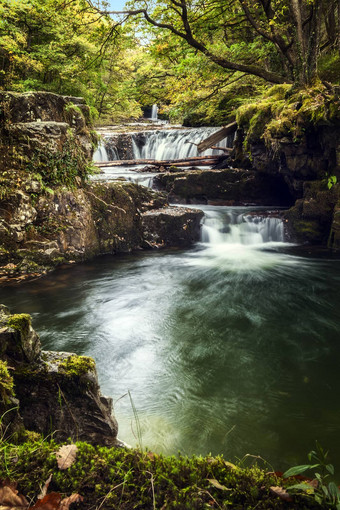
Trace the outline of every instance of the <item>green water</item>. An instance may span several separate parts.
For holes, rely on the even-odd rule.
[[[136,443],[136,427],[129,399],[125,394],[130,390],[141,423],[143,444],[157,452],[193,454],[222,453],[230,460],[248,453],[264,457],[278,469],[305,462],[307,452],[313,448],[315,439],[331,450],[332,460],[340,468],[340,408],[339,404],[340,386],[339,366],[340,354],[339,315],[340,293],[340,260],[296,255],[282,243],[270,243],[245,245],[229,242],[203,244],[184,252],[145,253],[121,257],[104,257],[82,265],[60,269],[45,278],[18,286],[0,288],[0,300],[14,312],[30,312],[45,349],[69,351],[93,356],[96,360],[102,391],[116,400],[115,413],[120,427],[119,437],[131,445]]]

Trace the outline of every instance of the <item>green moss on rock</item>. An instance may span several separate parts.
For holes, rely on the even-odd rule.
[[[95,364],[94,360],[90,357],[85,356],[71,355],[64,361],[58,366],[63,369],[67,375],[74,376],[80,376],[84,375],[89,372],[95,372]]]
[[[7,362],[5,361],[0,360],[0,398],[3,403],[8,403],[10,397],[14,396],[14,385],[12,376],[10,374],[9,375]]]
[[[15,315],[11,315],[7,323],[7,325],[15,329],[23,334],[27,334],[31,325],[31,318],[29,314],[13,314]]]

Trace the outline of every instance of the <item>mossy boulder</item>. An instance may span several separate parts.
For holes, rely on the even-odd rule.
[[[17,432],[24,428],[47,435],[52,433],[61,440],[69,438],[86,440],[94,444],[111,445],[117,444],[117,423],[112,414],[112,401],[100,393],[94,359],[84,356],[78,356],[72,353],[41,351],[39,337],[32,327],[30,315],[24,314],[11,314],[4,305],[0,305],[0,412],[4,413],[10,411],[6,422],[6,426],[13,422],[9,430]]]
[[[112,400],[105,397],[100,393],[94,359],[70,353],[43,351],[41,360],[37,363],[17,368],[14,374],[15,390],[20,402],[20,413],[26,428],[47,435],[52,433],[59,440],[64,440],[70,437],[74,440],[85,440],[90,443],[111,446],[117,443],[118,424],[112,415]]]
[[[38,336],[32,327],[30,315],[24,314],[19,314],[11,315],[9,311],[5,306],[1,305],[0,308],[0,357],[3,359],[16,362],[34,362],[39,358],[40,352],[40,341]]]

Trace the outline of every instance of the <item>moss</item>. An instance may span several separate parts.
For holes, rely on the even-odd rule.
[[[257,101],[240,107],[236,113],[237,123],[246,130],[245,145],[249,143],[264,140],[269,147],[275,148],[276,138],[288,137],[297,142],[305,135],[306,131],[320,125],[325,125],[337,124],[340,120],[340,103],[337,94],[320,83],[316,83],[313,87],[295,90],[289,85],[285,84],[272,87]]]
[[[95,371],[95,363],[93,359],[89,357],[85,356],[72,355],[67,358],[64,362],[60,363],[59,367],[63,369],[67,375],[74,376],[80,376],[84,375],[90,371],[92,372]]]
[[[13,314],[15,315],[11,315],[7,323],[7,325],[11,327],[24,334],[27,334],[31,325],[31,319],[30,315],[26,314]]]
[[[10,397],[14,396],[14,385],[12,376],[10,374],[9,375],[7,362],[0,360],[0,397],[2,402],[4,403],[8,403]]]
[[[180,455],[168,457],[145,451],[90,446],[88,443],[77,442],[78,450],[75,462],[66,472],[58,470],[55,453],[59,446],[54,442],[39,440],[25,443],[18,446],[7,444],[0,450],[0,477],[4,478],[11,477],[17,481],[21,493],[30,498],[34,498],[40,491],[40,485],[53,472],[53,478],[48,490],[69,494],[77,492],[85,498],[80,507],[85,510],[99,506],[103,510],[118,508],[122,510],[159,508],[174,509],[232,508],[238,510],[255,508],[277,510],[287,508],[287,503],[270,493],[270,486],[286,486],[290,483],[272,473],[268,473],[257,466],[247,467],[234,465],[225,461],[223,457],[188,457]],[[297,495],[294,499],[294,508],[307,509],[314,508],[312,500]],[[215,481],[226,488],[216,487]]]

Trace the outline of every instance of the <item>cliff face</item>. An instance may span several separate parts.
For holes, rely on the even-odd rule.
[[[312,88],[295,91],[288,85],[278,85],[269,90],[262,100],[239,108],[237,117],[239,128],[236,138],[234,160],[235,165],[247,165],[260,174],[273,176],[278,175],[285,181],[295,205],[286,214],[287,226],[290,230],[293,238],[300,242],[306,242],[325,245],[336,251],[340,249],[339,222],[340,194],[339,184],[340,174],[340,112],[339,87],[327,87],[319,83]]]
[[[109,184],[89,183],[88,176],[93,170],[91,161],[96,135],[89,130],[90,115],[89,108],[83,104],[81,98],[64,97],[48,93],[32,93],[22,94],[0,92],[0,280],[43,274],[59,264],[81,261],[97,255],[131,251],[135,249],[168,246],[168,242],[149,243],[150,229],[144,226],[143,216],[147,211],[163,207],[166,203],[166,196],[127,182],[117,182]],[[187,245],[198,239],[201,213],[197,211],[193,229],[187,237]],[[178,228],[177,233],[183,235],[183,222]],[[176,246],[176,233],[174,229],[172,246]],[[170,210],[167,217],[171,223],[173,214]]]

